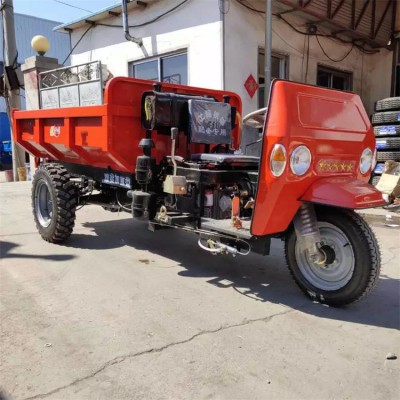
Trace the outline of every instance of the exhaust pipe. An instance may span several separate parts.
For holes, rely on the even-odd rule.
[[[198,244],[200,248],[215,255],[222,254],[230,254],[234,257],[237,255],[245,256],[251,253],[251,247],[249,243],[244,240],[240,239],[236,242],[244,243],[247,247],[247,250],[243,252],[239,248],[228,245],[219,241],[219,239],[208,239],[205,245],[201,242],[206,238],[200,237],[198,241]]]
[[[122,9],[123,23],[123,27],[126,39],[135,43],[140,47],[144,44],[141,38],[136,38],[130,35],[129,31],[128,16],[127,4],[127,0],[122,0]]]

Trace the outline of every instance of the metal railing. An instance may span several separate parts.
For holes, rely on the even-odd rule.
[[[104,67],[99,60],[87,63],[76,65],[43,72],[39,74],[40,107],[44,109],[66,107],[73,107],[93,105],[98,105],[103,103],[103,95]]]

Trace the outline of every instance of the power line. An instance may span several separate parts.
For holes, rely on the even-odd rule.
[[[285,23],[298,33],[304,35],[314,35],[317,37],[324,37],[329,38],[333,40],[339,41],[340,43],[353,45],[352,46],[352,48],[355,47],[360,51],[366,54],[374,54],[378,51],[370,51],[366,49],[361,45],[354,43],[354,41],[348,41],[340,38],[331,34],[311,33],[302,31],[297,28],[283,17],[282,15],[277,14],[276,16]]]
[[[288,46],[299,53],[299,54],[303,55],[303,51],[300,50],[296,48],[287,41],[273,28],[272,29],[273,33],[278,37]]]
[[[93,22],[83,34],[71,50],[67,57],[65,59],[62,64],[66,63],[65,62],[70,56],[74,50],[89,31],[91,29],[96,27],[97,26],[101,26],[118,28],[122,28],[123,26],[122,25],[118,25],[99,23],[95,23]],[[145,26],[154,22],[160,19],[170,13],[174,11],[186,3],[190,1],[191,0],[183,0],[183,1],[172,8],[161,14],[151,20],[148,21],[141,24],[129,26],[131,28],[133,28]]]
[[[260,13],[261,14],[265,14],[265,11],[254,8],[251,6],[246,4],[240,0],[236,0],[239,4],[248,9],[254,12]]]
[[[324,54],[330,61],[335,62],[340,62],[347,58],[350,54],[354,48],[354,44],[353,43],[350,49],[342,58],[338,59],[334,59],[332,58],[327,54],[319,40],[318,35],[316,35],[316,38],[319,45],[321,49]]]
[[[90,25],[86,31],[85,31],[77,42],[71,50],[70,52],[62,63],[63,65],[70,56],[74,50],[79,44],[84,37],[89,31],[90,29],[94,28],[95,25]]]
[[[367,54],[375,54],[377,51],[370,51],[366,49],[361,45],[357,44],[352,41],[347,41],[338,37],[333,35],[317,33],[313,34],[306,32],[301,31],[288,21],[279,14],[272,14],[277,17],[289,26],[295,31],[300,34],[305,35],[313,35],[322,37],[326,37],[340,42],[346,44],[352,45],[352,47],[348,54],[345,57],[345,58],[349,55],[355,46],[360,52]],[[265,11],[257,9],[243,2],[246,0],[236,0],[237,3],[249,10],[257,13],[265,15]],[[321,44],[319,43],[320,46],[325,55],[330,59],[330,58],[325,52],[322,48]],[[335,61],[332,58],[331,61]]]
[[[91,13],[92,13],[94,12],[77,6],[75,6],[71,4],[64,2],[60,0],[53,0],[53,1],[70,7],[73,8],[77,9]]]
[[[192,0],[183,0],[183,1],[165,12],[150,20],[140,24],[134,25],[129,25],[129,28],[136,28],[145,26],[155,22],[174,11],[183,5]],[[124,25],[119,25],[100,23],[96,23],[96,25],[108,27],[118,28],[122,28],[123,26]]]
[[[91,29],[96,27],[97,26],[101,26],[118,28],[122,28],[123,26],[122,25],[118,25],[99,23],[95,23],[91,24],[86,31],[85,31],[66,57],[62,64],[64,64],[66,61],[70,56],[74,50],[89,31]],[[141,24],[129,26],[131,28],[133,28],[145,26],[154,22],[160,19],[168,14],[172,12],[186,3],[191,0],[183,0],[182,2],[158,16],[154,18],[153,19]],[[56,1],[58,0],[53,0]]]
[[[310,35],[308,35],[307,38],[307,47],[306,64],[305,79],[305,83],[307,83],[308,77],[309,66],[310,50]]]

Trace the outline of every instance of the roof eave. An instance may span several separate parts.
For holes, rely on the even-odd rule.
[[[82,27],[89,23],[95,23],[99,21],[103,20],[107,18],[118,16],[122,13],[122,7],[120,3],[119,4],[113,5],[91,14],[89,14],[81,18],[68,23],[62,24],[57,26],[52,30],[55,31],[65,33]],[[132,1],[127,4],[129,11],[139,7],[143,7],[142,2]],[[149,2],[149,0],[146,1]]]

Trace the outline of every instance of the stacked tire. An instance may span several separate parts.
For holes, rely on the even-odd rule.
[[[378,100],[375,105],[375,113],[372,117],[372,124],[374,128],[374,133],[376,138],[377,164],[374,170],[371,178],[372,184],[376,185],[377,184],[384,169],[384,163],[389,160],[400,161],[400,97],[393,97],[380,100]]]

